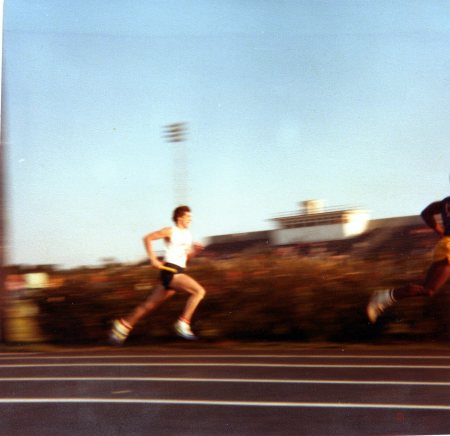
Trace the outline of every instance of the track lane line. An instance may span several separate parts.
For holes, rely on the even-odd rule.
[[[91,362],[89,363],[52,363],[18,364],[0,364],[0,368],[28,368],[51,367],[121,367],[125,366],[130,367],[221,367],[250,367],[273,368],[353,368],[384,369],[450,369],[450,365],[419,365],[397,364],[390,365],[388,364],[307,364],[279,364],[257,363],[238,363],[234,362],[220,363],[205,363],[199,362],[195,363],[187,362],[153,362],[133,362],[115,363],[109,362],[101,363]]]
[[[254,401],[190,400],[146,398],[148,399],[132,398],[119,399],[115,398],[68,398],[62,397],[60,398],[0,398],[0,404],[18,404],[22,405],[29,404],[60,404],[64,403],[73,404],[155,404],[178,405],[228,406],[237,407],[269,407],[312,408],[338,408],[343,409],[347,408],[368,409],[388,409],[417,410],[431,410],[450,411],[450,406],[438,404],[433,405],[411,404],[355,403],[331,403],[313,402],[280,402]]]
[[[412,386],[441,386],[443,387],[450,386],[450,382],[431,382],[417,381],[367,380],[348,380],[304,379],[264,379],[224,378],[168,377],[5,377],[0,379],[0,382],[30,382],[91,381],[99,382],[106,381],[141,382],[178,382],[207,383],[245,383],[280,384],[328,384],[361,385],[389,385]]]
[[[209,354],[205,355],[199,354],[172,355],[168,354],[144,355],[140,354],[122,355],[118,354],[106,355],[87,355],[83,356],[63,355],[41,356],[34,353],[24,356],[17,353],[9,357],[0,353],[0,360],[19,360],[23,358],[31,360],[47,360],[66,359],[71,360],[94,359],[159,359],[166,358],[164,359],[207,358],[207,359],[214,358],[228,359],[247,358],[294,359],[300,359],[304,358],[309,359],[359,359],[363,360],[372,359],[400,360],[404,359],[419,360],[450,360],[450,355],[427,356],[415,355],[403,355],[399,356],[389,355],[343,355],[339,354],[333,355],[320,355],[316,354],[306,355],[284,355],[262,354],[255,355],[243,354],[216,354]]]

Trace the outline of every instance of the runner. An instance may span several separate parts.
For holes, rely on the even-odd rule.
[[[185,339],[192,340],[198,339],[192,332],[190,327],[191,319],[198,305],[205,295],[205,289],[190,276],[184,273],[188,259],[204,248],[201,244],[193,243],[189,228],[192,218],[192,214],[189,206],[179,206],[174,210],[172,219],[176,225],[167,227],[144,236],[144,243],[151,265],[155,268],[160,270],[160,276],[161,284],[156,287],[154,291],[145,302],[136,307],[128,316],[115,320],[109,338],[111,343],[115,345],[121,345],[126,339],[133,328],[140,319],[154,310],[162,303],[174,295],[178,291],[183,291],[190,294],[183,312],[174,326],[177,334]],[[165,251],[164,262],[160,262],[153,251],[152,242],[163,238],[165,242]]]
[[[383,311],[397,301],[406,298],[418,296],[425,296],[430,297],[436,294],[446,282],[450,276],[450,196],[442,200],[434,202],[429,205],[422,211],[421,215],[426,224],[434,230],[441,238],[435,247],[432,264],[428,270],[423,285],[411,284],[401,287],[379,291],[375,291],[370,298],[367,308],[367,315],[370,321],[374,323]],[[436,220],[436,215],[440,215],[442,219],[442,224]]]

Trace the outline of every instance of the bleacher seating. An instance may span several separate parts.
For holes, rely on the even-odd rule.
[[[325,256],[358,255],[363,257],[376,259],[391,256],[424,253],[432,249],[437,240],[437,236],[425,225],[404,225],[380,227],[373,228],[362,234],[351,238],[336,240],[292,244],[288,247],[292,247],[299,256],[312,256],[316,255]],[[271,246],[267,238],[260,239],[242,240],[216,243],[209,245],[203,253],[204,257],[231,257],[245,252],[249,250],[258,250],[277,249],[281,247]]]

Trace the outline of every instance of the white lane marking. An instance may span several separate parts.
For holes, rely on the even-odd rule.
[[[307,402],[279,402],[257,401],[192,400],[168,399],[146,398],[148,399],[91,398],[0,398],[0,403],[13,404],[33,404],[37,403],[52,404],[70,403],[111,404],[154,404],[187,405],[219,406],[246,407],[274,407],[319,408],[333,408],[384,409],[436,410],[450,411],[450,406],[437,404],[435,405],[411,404],[357,403],[345,403],[341,402],[337,403]]]
[[[439,359],[450,360],[450,355],[423,356],[419,355],[401,355],[397,356],[393,355],[344,355],[340,354],[330,355],[326,354],[322,355],[317,354],[303,355],[291,355],[255,354],[194,354],[176,355],[166,354],[144,355],[140,354],[124,355],[115,354],[107,355],[87,355],[83,356],[63,355],[54,355],[50,356],[46,355],[41,356],[34,353],[31,355],[17,355],[10,357],[4,355],[0,355],[0,360],[18,360],[24,357],[28,359],[50,360],[55,359],[132,359],[136,358],[145,359],[162,359],[207,358],[218,358],[225,359],[248,358],[291,359],[295,358],[299,359],[303,358],[312,359],[322,358],[333,359],[385,359],[389,360],[402,359],[410,359],[415,360],[420,359],[427,360],[431,359],[434,360]]]
[[[0,364],[0,368],[20,368],[59,367],[150,367],[250,367],[273,368],[362,368],[377,369],[375,368],[390,369],[400,368],[407,369],[450,369],[450,365],[408,365],[398,364],[394,365],[366,364],[277,364],[255,363],[238,363],[234,362],[220,363],[202,363],[180,362],[176,363],[170,362],[164,362],[152,363],[144,362],[138,363],[134,362],[114,363],[99,363],[92,362],[88,363],[52,363],[18,364]]]
[[[196,378],[174,377],[9,377],[5,378],[0,378],[0,382],[42,382],[65,381],[90,381],[101,382],[105,381],[142,382],[166,382],[221,383],[256,383],[279,384],[337,384],[360,385],[389,385],[422,386],[450,386],[450,382],[435,382],[413,381],[367,380],[341,380],[335,379],[331,380],[321,379],[255,379],[233,378]]]
[[[0,352],[0,359],[18,359],[22,357],[23,357],[30,358],[28,357],[34,358],[36,355],[36,358],[40,358],[38,353],[36,352],[30,353],[10,352]]]

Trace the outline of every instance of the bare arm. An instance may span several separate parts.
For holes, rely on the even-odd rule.
[[[421,212],[421,216],[425,223],[441,236],[444,234],[444,229],[441,223],[437,222],[436,215],[440,215],[442,204],[441,200],[430,204]]]
[[[189,260],[190,259],[195,256],[204,249],[204,247],[201,243],[195,242],[194,242],[188,255]]]
[[[151,265],[158,269],[163,265],[157,258],[153,250],[152,245],[152,241],[160,239],[166,239],[171,237],[172,230],[169,226],[160,230],[151,233],[147,235],[143,238],[145,248],[147,253],[150,260]]]

